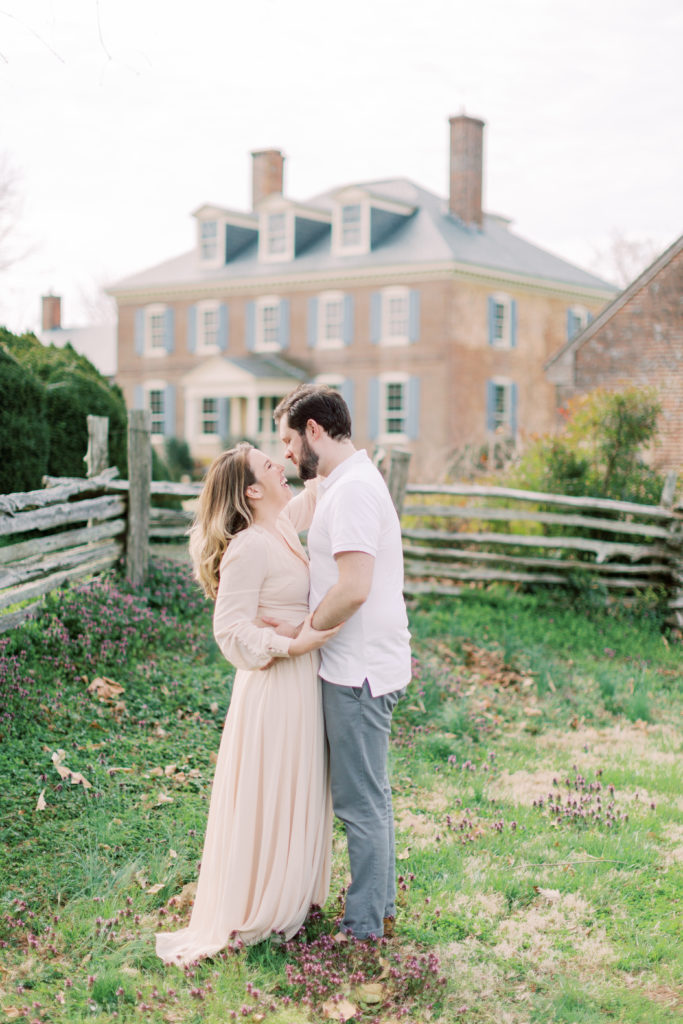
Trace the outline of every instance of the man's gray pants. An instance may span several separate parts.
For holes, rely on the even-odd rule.
[[[326,731],[330,753],[330,778],[334,813],[345,825],[351,873],[342,928],[360,939],[383,935],[383,917],[394,916],[396,894],[394,828],[391,792],[387,770],[388,746],[393,709],[404,690],[372,698],[366,679],[362,687],[341,686],[321,680]]]

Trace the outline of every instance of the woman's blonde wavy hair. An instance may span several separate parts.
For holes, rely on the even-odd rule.
[[[207,597],[215,599],[218,590],[220,562],[231,540],[253,523],[253,515],[246,496],[246,488],[257,481],[249,465],[248,459],[252,446],[245,442],[220,454],[210,466],[199,500],[196,514],[189,532],[190,537],[189,546],[195,576]]]

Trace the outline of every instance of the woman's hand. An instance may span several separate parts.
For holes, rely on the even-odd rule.
[[[256,620],[257,625],[273,628],[277,634],[291,638],[297,637],[303,625],[303,621],[297,625],[276,619],[264,616]]]
[[[311,622],[312,615],[309,615],[302,624],[299,633],[292,641],[289,648],[289,653],[290,657],[296,657],[322,647],[329,639],[337,634],[343,625],[343,622],[332,628],[324,630],[317,630],[312,627]]]

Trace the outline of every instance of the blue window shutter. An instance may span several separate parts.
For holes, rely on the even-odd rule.
[[[495,308],[496,304],[493,296],[488,296],[488,325],[489,345],[493,346],[495,341]]]
[[[230,431],[230,398],[220,398],[218,401],[218,411],[219,415],[218,422],[218,432],[221,440],[225,440],[229,437]]]
[[[409,339],[410,343],[418,342],[420,333],[420,294],[418,289],[412,289],[409,294]]]
[[[370,379],[369,386],[368,433],[370,440],[375,440],[379,434],[379,411],[380,389],[380,383],[378,378],[374,377]]]
[[[382,305],[382,296],[380,292],[372,292],[371,297],[370,322],[370,340],[372,344],[378,344],[380,340],[382,327],[381,321]]]
[[[352,422],[354,417],[354,383],[352,378],[345,378],[342,383],[340,389],[341,395],[348,407]]]
[[[196,351],[197,317],[197,309],[196,305],[192,305],[188,308],[187,315],[187,346],[188,352],[193,353]]]
[[[176,389],[174,385],[168,385],[165,390],[164,397],[164,435],[167,437],[174,437],[176,429],[176,418],[175,399]]]
[[[145,408],[144,395],[144,391],[142,385],[136,385],[134,389],[134,393],[133,408],[136,410],[141,410]]]
[[[279,311],[280,312],[279,327],[279,345],[282,350],[288,349],[290,340],[290,303],[289,299],[281,299]]]
[[[145,309],[137,309],[135,312],[134,335],[135,353],[141,357],[144,352],[145,330]]]
[[[229,311],[226,303],[220,303],[218,310],[218,346],[221,351],[226,351],[229,343]]]
[[[343,341],[345,346],[350,346],[353,340],[354,322],[354,303],[353,296],[345,293],[343,301]]]
[[[167,307],[164,316],[164,341],[166,352],[170,354],[174,351],[174,312],[171,307]]]
[[[411,376],[408,381],[407,392],[408,404],[406,420],[406,432],[410,440],[414,440],[418,438],[419,434],[420,396],[420,378],[416,376]]]
[[[587,324],[589,324],[593,321],[594,317],[593,313],[589,310],[587,313]]]
[[[318,338],[318,298],[314,296],[309,298],[308,303],[307,341],[308,348],[312,348],[316,347]]]
[[[576,319],[574,314],[571,308],[567,310],[567,340],[570,340],[576,332]]]
[[[486,430],[489,432],[495,432],[495,385],[492,380],[488,380],[486,384]]]
[[[515,348],[517,344],[517,303],[514,299],[510,301],[510,344],[511,348]]]
[[[517,431],[517,415],[518,393],[518,387],[516,382],[512,382],[510,386],[510,432],[512,437],[515,438]]]
[[[256,336],[255,329],[255,319],[256,313],[254,300],[246,303],[246,347],[249,351],[253,351],[255,347]]]

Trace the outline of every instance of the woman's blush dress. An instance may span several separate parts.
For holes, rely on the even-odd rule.
[[[302,502],[296,498],[278,519],[278,536],[254,524],[231,542],[222,560],[213,631],[224,656],[238,669],[217,760],[196,897],[189,926],[174,933],[156,934],[156,953],[167,963],[185,964],[222,950],[234,937],[251,944],[277,932],[289,938],[299,930],[312,904],[323,905],[329,892],[332,818],[317,652],[294,658],[284,657],[291,641],[256,623],[262,616],[299,624],[308,613],[309,564],[294,527],[301,528]]]

